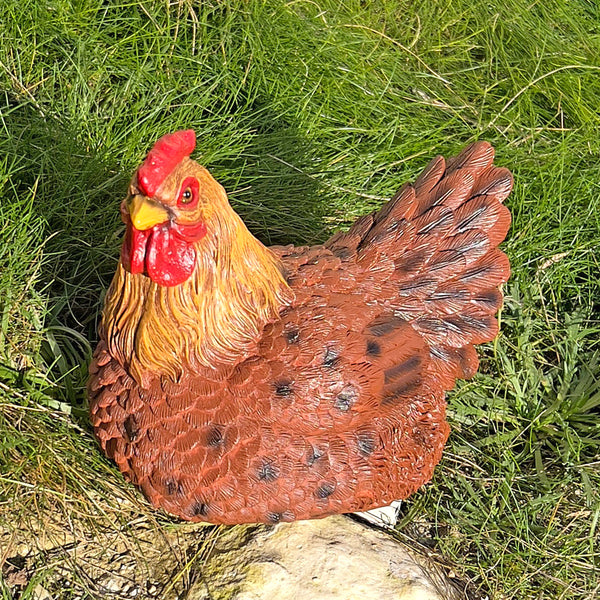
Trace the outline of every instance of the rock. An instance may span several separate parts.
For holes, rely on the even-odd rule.
[[[53,600],[51,594],[42,586],[38,584],[34,589],[31,597],[35,600]]]
[[[189,600],[265,600],[275,598],[279,600],[456,600],[465,598],[432,562],[411,551],[388,533],[343,516],[336,516],[325,519],[281,524],[271,527],[260,527],[246,530],[243,543],[234,533],[237,528],[232,528],[230,539],[220,538],[203,569],[202,585],[188,595]]]

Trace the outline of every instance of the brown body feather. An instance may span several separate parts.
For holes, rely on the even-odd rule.
[[[120,267],[107,297],[100,342],[92,362],[89,389],[92,421],[103,449],[133,483],[140,487],[153,504],[183,518],[218,523],[265,522],[322,517],[328,514],[367,510],[408,496],[431,478],[450,430],[445,419],[445,391],[452,388],[456,378],[473,376],[479,363],[473,345],[490,340],[497,334],[496,313],[503,299],[498,287],[510,276],[507,257],[496,248],[507,233],[511,217],[502,203],[512,189],[511,173],[493,166],[493,148],[479,142],[447,162],[436,158],[412,186],[405,186],[380,211],[360,218],[348,232],[336,235],[323,246],[266,248],[252,238],[236,215],[232,217],[230,245],[223,245],[223,236],[201,242],[215,247],[203,254],[189,282],[166,289]]]

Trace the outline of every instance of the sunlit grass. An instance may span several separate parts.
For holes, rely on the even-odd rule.
[[[94,343],[101,300],[116,264],[122,227],[117,208],[132,171],[159,135],[186,126],[198,131],[198,155],[230,192],[232,202],[255,234],[267,243],[317,243],[377,206],[438,153],[449,155],[474,139],[487,139],[497,147],[497,162],[515,172],[515,190],[508,202],[514,222],[505,247],[513,266],[499,340],[483,349],[481,374],[449,396],[449,413],[453,428],[448,450],[432,484],[406,502],[404,531],[417,535],[455,564],[456,571],[499,598],[593,598],[598,596],[598,518],[600,514],[600,368],[599,364],[600,232],[600,12],[595,2],[558,0],[539,2],[434,1],[197,3],[6,0],[0,8],[0,398],[0,520],[5,534],[17,540],[20,522],[76,529],[84,522],[92,532],[125,522],[138,510],[158,528],[180,526],[158,521],[95,448],[85,416],[86,363]],[[36,565],[37,583],[52,588],[52,558],[43,554]],[[18,597],[18,588],[4,585],[5,598]]]

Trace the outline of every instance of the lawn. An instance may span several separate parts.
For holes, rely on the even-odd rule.
[[[444,558],[484,598],[600,599],[600,251],[600,7],[592,0],[509,0],[500,4],[483,0],[273,1],[116,0],[3,0],[0,9],[0,560],[4,562],[0,598],[33,598],[40,587],[61,598],[95,598],[99,593],[83,571],[73,548],[82,540],[102,553],[108,539],[142,549],[140,529],[179,535],[188,527],[152,510],[99,453],[86,418],[85,380],[103,296],[117,263],[122,227],[117,210],[132,172],[159,135],[184,127],[198,131],[197,156],[225,186],[235,209],[265,243],[318,243],[383,202],[437,154],[450,155],[475,139],[489,140],[497,149],[497,163],[514,171],[515,188],[507,203],[514,220],[504,249],[513,264],[497,341],[480,348],[481,372],[448,396],[452,436],[433,482],[405,502],[399,532]],[[193,557],[175,557],[175,580],[157,591],[165,597],[182,592],[203,566],[200,549]],[[41,550],[26,578],[19,579],[20,560],[36,544]]]

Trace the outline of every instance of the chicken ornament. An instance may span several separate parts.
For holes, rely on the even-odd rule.
[[[493,339],[499,329],[495,316],[503,301],[499,286],[509,278],[509,261],[498,248],[509,228],[511,214],[503,204],[513,185],[510,171],[493,165],[494,149],[486,142],[476,142],[452,159],[435,158],[413,185],[405,185],[380,210],[359,218],[347,232],[338,233],[323,245],[266,247],[251,234],[229,204],[225,190],[205,169],[189,157],[195,146],[195,133],[189,129],[160,137],[134,176],[120,211],[127,228],[120,261],[105,301],[99,341],[90,369],[89,392],[91,420],[103,450],[154,505],[186,520],[231,524],[253,522],[275,523],[372,509],[409,496],[431,478],[449,433],[444,395],[459,379],[473,376],[479,364],[474,345]]]

